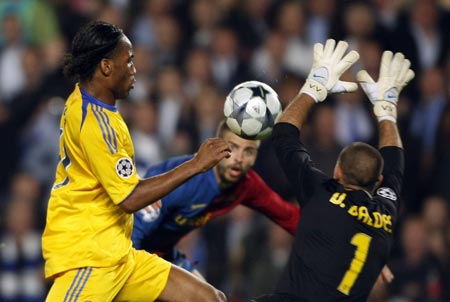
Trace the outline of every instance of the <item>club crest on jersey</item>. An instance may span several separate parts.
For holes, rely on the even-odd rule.
[[[394,201],[397,200],[397,196],[395,192],[390,188],[386,187],[380,187],[376,192],[376,194],[380,196]]]
[[[129,158],[123,157],[125,158],[120,158],[117,162],[116,167],[116,171],[118,175],[122,178],[128,178],[131,176],[132,176],[134,170],[134,166],[132,162]]]

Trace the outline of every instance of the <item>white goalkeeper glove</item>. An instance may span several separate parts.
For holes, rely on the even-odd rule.
[[[303,87],[301,88],[300,93],[305,93],[312,97],[317,102],[321,102],[326,98],[329,93],[337,93],[352,92],[357,89],[357,83],[341,81],[339,79],[344,72],[348,69],[359,59],[359,55],[356,51],[352,51],[344,56],[345,53],[348,47],[348,43],[344,41],[339,41],[337,45],[335,40],[329,38],[326,42],[325,47],[320,43],[316,43],[314,46],[314,58],[312,67],[310,72]]]
[[[357,79],[367,96],[374,106],[374,113],[378,120],[378,121],[387,120],[394,122],[397,120],[397,105],[399,93],[407,85],[410,80],[414,78],[414,73],[410,68],[411,63],[407,58],[406,60],[402,53],[396,53],[395,55],[390,51],[384,51],[381,59],[379,79],[376,83],[365,70],[362,70],[357,73]]]

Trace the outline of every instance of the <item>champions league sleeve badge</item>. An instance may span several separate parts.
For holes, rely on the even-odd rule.
[[[376,192],[376,194],[382,197],[395,201],[397,200],[397,196],[394,191],[390,188],[386,187],[380,187]]]
[[[132,163],[131,159],[125,157],[118,159],[116,166],[116,173],[122,178],[128,178],[133,175],[134,167],[133,163]]]

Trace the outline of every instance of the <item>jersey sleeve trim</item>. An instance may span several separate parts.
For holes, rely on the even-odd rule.
[[[101,109],[100,111],[101,115],[103,118],[103,120],[108,127],[108,137],[112,145],[116,151],[117,153],[118,151],[117,142],[116,133],[114,129],[110,124],[110,120],[108,115]],[[109,136],[109,130],[111,130],[111,139]]]
[[[102,134],[104,140],[111,154],[118,152],[117,146],[118,145],[113,143],[115,142],[116,142],[115,133],[111,126],[109,124],[107,120],[105,120],[104,114],[101,110],[98,105],[92,104],[91,103],[91,108],[94,115],[100,127]],[[112,136],[114,135],[114,142],[113,142]]]
[[[140,181],[138,181],[135,187],[131,191],[123,200],[118,203],[118,205],[120,205],[127,200],[127,199],[131,194],[132,196],[132,194],[136,189],[140,183]]]
[[[80,132],[82,128],[87,115],[87,107],[89,103],[86,99],[83,98],[82,101],[82,118],[80,126]]]

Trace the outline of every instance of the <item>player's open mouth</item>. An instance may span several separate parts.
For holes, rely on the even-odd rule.
[[[232,166],[230,169],[230,176],[233,177],[239,177],[241,175],[242,171],[242,169],[240,167],[236,166]]]

